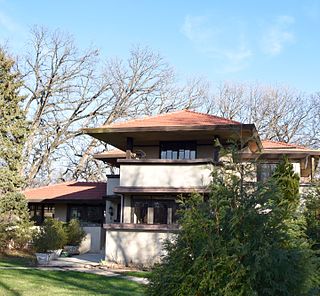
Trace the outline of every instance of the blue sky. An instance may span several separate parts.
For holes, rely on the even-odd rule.
[[[174,66],[181,77],[203,76],[216,83],[226,80],[245,82],[275,83],[288,85],[305,92],[320,91],[320,0],[303,0],[235,1],[201,0],[188,1],[176,0],[89,0],[85,1],[65,0],[46,1],[42,0],[0,0],[0,42],[7,42],[13,51],[22,53],[32,25],[40,25],[53,29],[59,28],[74,35],[79,47],[86,48],[91,46],[98,47],[104,57],[119,56],[125,58],[133,45],[147,46],[159,52]]]

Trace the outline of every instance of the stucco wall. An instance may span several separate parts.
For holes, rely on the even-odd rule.
[[[83,229],[87,234],[84,240],[81,245],[82,248],[86,250],[85,252],[98,253],[101,251],[102,243],[101,239],[102,237],[102,231],[103,231],[102,227],[83,227]]]
[[[167,164],[163,165],[129,165],[121,164],[120,182],[120,186],[130,186],[153,187],[199,187],[209,185],[211,178],[211,166],[207,164],[200,164],[182,165],[176,164],[172,165]]]
[[[141,150],[146,153],[146,159],[158,159],[159,157],[159,146],[143,147],[138,146],[134,146],[133,152],[135,152],[139,150]]]
[[[67,205],[65,204],[55,204],[55,219],[59,220],[63,222],[66,222],[67,220]]]
[[[214,148],[213,144],[209,145],[205,145],[197,146],[197,158],[213,158],[213,148]]]
[[[176,234],[168,232],[152,231],[123,230],[122,230],[106,230],[106,238],[105,259],[110,262],[114,262],[120,264],[128,266],[132,265],[137,266],[151,266],[155,263],[160,261],[160,257],[163,253],[163,243],[165,239],[173,239]]]
[[[114,195],[113,189],[115,188],[113,187],[119,186],[120,179],[120,175],[119,177],[107,177],[107,183],[106,194],[109,195]]]

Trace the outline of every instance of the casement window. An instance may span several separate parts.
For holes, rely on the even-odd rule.
[[[73,205],[69,205],[68,208],[68,221],[72,219],[78,219],[82,226],[86,226],[99,225],[103,223],[103,207],[99,206],[93,206]]]
[[[43,205],[44,204],[29,204],[28,207],[29,209],[30,219],[35,222],[36,225],[41,225],[43,222],[45,218],[54,218],[55,207],[51,204],[47,204]]]
[[[194,141],[178,142],[173,142],[169,141],[171,142],[161,142],[160,145],[160,158],[163,159],[170,159],[174,160],[181,159],[196,159],[196,142]]]
[[[132,201],[132,207],[131,222],[137,224],[172,224],[176,223],[176,204],[174,200],[149,199],[133,198]]]

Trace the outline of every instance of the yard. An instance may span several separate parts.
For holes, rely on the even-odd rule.
[[[42,270],[30,267],[33,261],[24,257],[20,258],[15,256],[11,257],[2,257],[0,259],[0,295],[9,296],[29,296],[62,295],[66,296],[71,295],[110,295],[119,296],[130,295],[134,296],[143,295],[143,285],[117,277],[108,277],[72,271]]]

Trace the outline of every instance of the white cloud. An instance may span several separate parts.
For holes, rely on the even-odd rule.
[[[280,54],[285,48],[287,46],[294,43],[296,38],[294,33],[292,27],[295,22],[294,18],[290,16],[278,16],[275,21],[268,26],[265,32],[261,42],[262,51],[266,54],[274,56]]]
[[[226,72],[236,72],[246,67],[249,59],[252,55],[252,51],[247,45],[247,44],[243,28],[239,22],[234,20],[223,20],[219,23],[216,19],[214,24],[208,16],[192,16],[188,15],[185,18],[181,31],[190,41],[198,51],[213,59],[215,59],[221,71]]]

